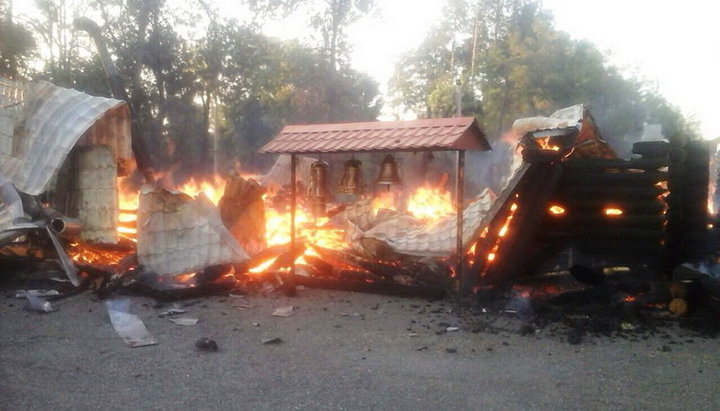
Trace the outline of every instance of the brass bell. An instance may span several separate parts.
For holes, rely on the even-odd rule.
[[[400,184],[401,182],[399,175],[397,164],[394,159],[392,155],[388,154],[385,157],[382,163],[379,175],[376,181],[377,184],[388,185],[396,184]]]
[[[328,167],[327,163],[321,161],[317,161],[311,164],[311,176],[309,185],[307,191],[307,195],[310,201],[311,209],[312,213],[317,217],[321,217],[325,215],[327,198]]]
[[[338,191],[342,194],[355,195],[359,195],[363,193],[364,189],[364,184],[360,167],[362,162],[353,158],[345,162],[343,174],[338,187]]]

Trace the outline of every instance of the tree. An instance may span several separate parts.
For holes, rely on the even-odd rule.
[[[15,23],[13,17],[12,0],[8,2],[0,4],[0,74],[13,78],[28,71],[28,63],[30,59],[34,57],[35,49],[36,44],[31,32],[21,25]]]
[[[669,129],[692,131],[678,111],[645,93],[643,82],[624,78],[615,68],[608,65],[603,55],[591,43],[573,40],[566,34],[555,30],[552,16],[542,8],[538,1],[528,0],[469,1],[455,0],[448,2],[444,17],[421,45],[398,62],[397,75],[390,85],[396,96],[395,103],[404,105],[424,116],[446,116],[452,113],[453,80],[460,79],[463,84],[464,113],[477,115],[488,134],[497,136],[511,125],[513,120],[520,117],[549,114],[556,109],[583,102],[591,109],[604,136],[623,152],[627,151],[630,141],[641,135],[643,123],[661,113]]]
[[[370,12],[374,6],[374,0],[324,0],[324,6],[315,12],[311,19],[311,25],[319,31],[322,37],[324,54],[327,59],[328,69],[325,71],[329,74],[327,91],[327,111],[326,122],[333,122],[340,119],[336,110],[339,97],[339,85],[338,68],[347,64],[346,58],[349,51],[349,46],[346,41],[345,28],[364,15]]]

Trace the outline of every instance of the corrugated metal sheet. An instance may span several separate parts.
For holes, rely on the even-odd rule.
[[[541,130],[550,130],[574,128],[580,128],[583,119],[584,105],[580,104],[561,109],[556,111],[548,117],[534,117],[522,118],[515,120],[512,127],[515,130],[523,133]]]
[[[137,254],[139,263],[147,269],[159,275],[174,275],[192,272],[214,265],[241,262],[249,258],[247,254],[237,242],[223,224],[218,210],[203,193],[194,199],[182,193],[174,193],[164,190],[142,191],[140,196],[138,214]]]
[[[408,121],[299,125],[286,126],[280,133],[259,150],[264,153],[313,153],[377,151],[447,150],[451,149],[474,150],[490,150],[490,145],[473,117],[460,117],[456,118],[430,119]]]
[[[111,148],[107,146],[86,147],[78,153],[77,160],[78,185],[77,194],[78,218],[83,224],[83,229],[81,233],[81,240],[97,243],[117,243],[118,197],[117,172],[117,165]]]
[[[38,195],[45,191],[52,177],[60,167],[70,151],[84,133],[110,110],[121,107],[126,104],[118,100],[91,96],[75,90],[58,87],[46,82],[35,82],[28,85],[25,90],[25,99],[20,116],[16,120],[15,129],[12,138],[12,149],[10,153],[0,153],[0,171],[15,184],[19,191],[34,195]],[[113,145],[119,151],[115,155],[126,154],[129,150],[125,148],[126,142]]]
[[[9,157],[12,150],[12,140],[14,128],[21,111],[23,98],[23,84],[0,76],[0,158]]]
[[[416,256],[448,256],[456,252],[456,239],[457,235],[456,216],[452,214],[431,227],[430,227],[410,216],[404,216],[387,220],[375,226],[361,235],[366,238],[373,238],[384,242],[396,252],[402,254]],[[480,226],[496,198],[495,194],[486,189],[463,210],[463,243],[467,245]]]

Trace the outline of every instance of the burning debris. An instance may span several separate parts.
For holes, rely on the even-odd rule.
[[[544,267],[563,249],[572,249],[569,273],[607,302],[615,301],[616,285],[592,265],[582,267],[583,260],[671,267],[698,256],[689,251],[705,234],[706,224],[697,208],[677,200],[688,183],[699,201],[706,196],[707,176],[693,177],[692,171],[703,168],[687,160],[688,155],[702,160],[707,152],[699,142],[636,144],[639,159],[620,160],[602,138],[588,111],[582,105],[560,110],[548,118],[518,119],[513,133],[520,141],[503,182],[497,193],[486,186],[477,193],[465,193],[465,150],[489,150],[489,144],[473,118],[438,119],[403,122],[289,126],[260,150],[266,153],[284,153],[266,175],[250,177],[237,168],[223,178],[177,184],[170,175],[155,175],[138,191],[125,182],[131,160],[129,109],[118,100],[96,98],[41,82],[24,88],[6,81],[3,95],[22,108],[2,117],[3,161],[0,171],[0,242],[6,255],[39,253],[44,258],[54,258],[75,286],[88,279],[104,298],[121,288],[149,289],[179,298],[235,289],[293,292],[298,285],[412,296],[441,297],[449,290],[482,294],[489,287],[496,287]],[[715,301],[693,291],[697,282],[676,287],[672,309],[682,315],[699,301],[707,305]],[[124,310],[112,310],[128,341],[153,341]],[[533,305],[528,300],[535,292],[520,291],[510,309],[528,315]],[[449,170],[433,173],[432,168],[448,163],[455,160],[454,185]],[[273,316],[293,316],[293,306],[280,307]],[[197,318],[172,317],[180,325],[194,325]],[[454,151],[455,158],[431,155],[433,151]],[[669,156],[683,149],[687,155]],[[636,300],[632,292],[622,298]]]

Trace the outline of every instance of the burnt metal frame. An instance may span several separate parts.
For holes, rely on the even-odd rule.
[[[468,283],[463,277],[465,273],[464,266],[465,255],[463,237],[464,195],[465,181],[465,150],[456,150],[456,169],[455,192],[456,224],[456,282],[455,280],[456,289],[459,285]],[[296,226],[295,222],[296,212],[297,180],[296,170],[297,166],[297,153],[290,153],[291,159],[290,163],[291,211],[290,233],[291,243],[291,255],[295,256],[296,252]],[[295,258],[293,257],[290,269],[290,275],[295,276]],[[437,149],[428,151],[450,151]],[[385,151],[396,151],[394,150],[382,150]]]

